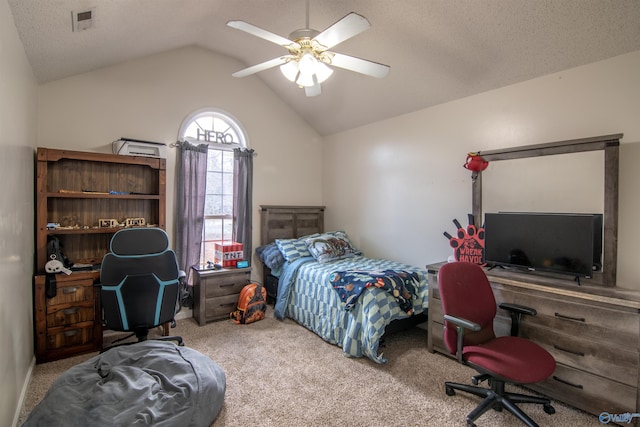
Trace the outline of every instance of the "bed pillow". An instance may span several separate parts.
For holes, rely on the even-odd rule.
[[[346,233],[342,231],[335,231],[312,237],[305,239],[306,246],[309,252],[318,262],[323,263],[339,259],[351,257],[362,254],[360,251],[353,247]]]
[[[304,236],[298,239],[276,239],[275,243],[286,261],[291,262],[299,258],[303,257],[307,257],[311,256],[306,244],[305,239],[320,235],[316,233],[308,236]]]
[[[259,258],[269,269],[277,271],[284,265],[285,260],[281,252],[275,243],[270,243],[270,244],[257,247],[255,251]]]

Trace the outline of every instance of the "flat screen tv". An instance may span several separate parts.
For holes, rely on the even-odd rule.
[[[575,277],[591,277],[594,271],[601,271],[603,214],[526,213],[520,212],[485,213],[485,262],[490,266],[518,267],[532,271],[540,271],[573,275]]]

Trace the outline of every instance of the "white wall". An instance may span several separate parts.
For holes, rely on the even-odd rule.
[[[36,116],[36,83],[17,33],[7,1],[0,1],[0,180],[3,184],[0,200],[0,268],[2,276],[0,285],[0,426],[11,426],[16,420],[34,361],[32,327],[32,285],[34,242],[33,233],[34,151],[36,136],[35,130]]]
[[[640,236],[635,217],[640,210],[637,186],[640,181],[640,120],[640,50],[633,53],[524,82],[330,136],[325,139],[323,188],[328,228],[344,228],[366,254],[399,260],[421,266],[446,259],[452,252],[443,233],[456,231],[451,219],[456,218],[463,224],[471,210],[471,173],[462,167],[468,152],[619,133],[624,133],[621,149],[618,281],[618,287],[640,290],[635,247]],[[569,201],[562,209],[589,210],[602,209],[602,168],[599,162],[590,157],[585,163],[577,163],[579,155],[550,164],[515,168],[510,178],[513,182],[538,180],[542,187],[557,195],[558,181],[574,181],[577,173],[592,184],[580,187],[577,194],[561,190],[555,200]],[[492,202],[499,208],[511,201],[507,198],[499,201],[500,194],[491,194]],[[532,205],[525,200],[520,202],[523,210]],[[484,177],[491,174],[491,164]]]
[[[258,155],[254,160],[254,246],[259,244],[259,205],[264,204],[306,204],[317,205],[321,203],[321,138],[301,118],[255,77],[239,79],[230,75],[243,65],[234,60],[197,47],[187,47],[41,85],[39,89],[38,146],[93,151],[111,152],[111,141],[123,137],[169,143],[175,142],[182,121],[193,111],[206,107],[214,107],[230,113],[240,121],[247,131],[250,148],[255,149]],[[173,237],[173,217],[175,149],[168,149],[167,168],[167,226],[169,235]]]

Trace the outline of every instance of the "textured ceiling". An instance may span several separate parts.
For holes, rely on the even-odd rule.
[[[256,75],[322,135],[326,135],[533,78],[640,49],[640,0],[311,0],[310,27],[321,31],[351,11],[364,15],[373,27],[334,48],[338,52],[390,65],[392,70],[385,79],[377,79],[339,69],[323,86],[323,95],[309,99],[300,88],[285,80],[277,68],[262,72]],[[171,49],[194,44],[237,59],[248,67],[286,53],[281,47],[225,26],[228,20],[243,20],[285,37],[293,30],[305,27],[305,0],[7,0],[13,13],[17,29],[38,82],[46,82]],[[71,30],[71,12],[95,7],[95,29],[76,32]]]

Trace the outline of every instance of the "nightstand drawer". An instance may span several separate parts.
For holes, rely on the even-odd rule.
[[[226,275],[218,277],[208,277],[201,281],[204,285],[205,293],[205,298],[208,299],[220,296],[235,294],[239,294],[244,286],[249,283],[249,275],[242,273],[238,274]]]
[[[229,319],[230,313],[236,309],[238,301],[238,294],[233,294],[206,300],[205,317],[207,321],[218,319]]]

